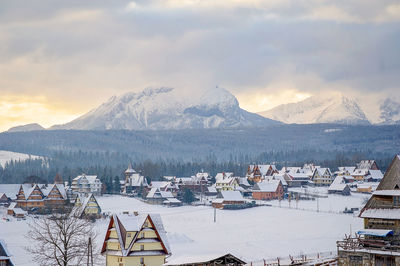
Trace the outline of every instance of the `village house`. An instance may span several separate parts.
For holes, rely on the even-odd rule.
[[[2,206],[4,206],[8,205],[11,201],[11,199],[7,197],[8,196],[4,193],[0,193],[0,206],[4,205]]]
[[[371,182],[380,182],[383,178],[383,172],[382,174],[381,170],[369,170],[369,174],[368,175],[365,179],[366,181]]]
[[[369,170],[367,169],[355,169],[353,173],[351,174],[353,177],[355,181],[364,181],[368,175],[369,174]]]
[[[359,164],[358,162],[356,169],[360,169],[375,170],[379,170],[379,168],[375,160],[362,160]]]
[[[277,173],[278,173],[278,171],[275,165],[269,165],[271,164],[263,165],[262,165],[253,164],[249,165],[247,170],[246,177],[249,181],[257,183],[258,182],[260,182],[265,179],[266,176],[271,176]]]
[[[309,176],[306,174],[300,173],[290,172],[288,173],[284,173],[282,176],[285,180],[289,188],[290,187],[299,187],[304,186],[309,184],[310,180]]]
[[[125,175],[125,181],[122,188],[122,194],[127,195],[131,195],[140,193],[144,193],[144,191],[139,191],[142,190],[147,190],[148,186],[148,183],[145,177],[140,174],[133,169],[131,164],[129,164],[127,169],[126,169],[124,173]]]
[[[210,175],[207,173],[197,173],[196,175],[189,177],[187,177],[175,178],[175,182],[177,186],[178,185],[180,190],[182,191],[186,189],[190,189],[192,191],[196,193],[204,193],[207,191],[207,187],[210,183]]]
[[[156,214],[140,214],[135,212],[133,215],[126,214],[122,215],[113,215],[110,220],[104,242],[102,247],[101,254],[106,256],[106,265],[109,266],[135,265],[156,266],[162,266],[165,262],[166,257],[172,254],[168,243],[167,238],[160,215]]]
[[[357,187],[356,191],[361,193],[365,193],[368,194],[372,193],[372,191],[373,189],[371,184],[358,184]]]
[[[93,193],[90,194],[86,196],[85,197],[83,193],[76,198],[75,202],[74,207],[72,211],[73,214],[80,218],[96,219],[101,217],[101,209]]]
[[[284,192],[283,187],[280,180],[265,180],[254,185],[252,195],[253,199],[258,200],[266,200],[279,199],[283,199],[283,194]]]
[[[338,265],[342,266],[361,265],[400,265],[400,156],[395,156],[388,170],[374,193],[365,206],[360,212],[359,217],[364,218],[364,229],[357,232],[357,237],[349,236],[341,241],[337,241],[338,255]]]
[[[348,176],[352,175],[354,171],[356,168],[357,167],[350,166],[347,166],[343,167],[338,167],[338,172],[337,170],[334,174],[338,176],[338,175],[341,176]]]
[[[146,197],[147,202],[151,204],[162,204],[172,206],[179,206],[183,203],[177,199],[176,199],[170,191],[164,191],[159,189],[161,188],[153,187],[149,192]]]
[[[239,185],[236,178],[235,178],[233,173],[228,173],[222,172],[224,173],[218,173],[215,178],[216,180],[216,186],[217,191],[235,190],[237,189]]]
[[[175,182],[176,181],[152,181],[150,184],[149,188],[150,190],[153,188],[159,188],[161,192],[162,191],[166,191],[171,192],[174,197],[176,197],[178,192],[180,188],[179,187]]]
[[[16,208],[20,208],[24,210],[30,210],[39,209],[43,211],[45,209],[53,210],[58,209],[63,209],[68,202],[68,200],[64,185],[62,184],[45,185],[39,184],[21,184],[17,195],[16,204],[17,202]]]
[[[216,199],[212,200],[212,206],[215,208],[223,209],[224,208],[228,205],[235,205],[239,207],[245,205],[247,201],[243,198],[242,194],[238,191],[221,190],[218,195]]]
[[[239,266],[246,265],[246,262],[240,259],[233,255],[228,253],[223,255],[208,255],[208,254],[192,256],[187,256],[179,257],[173,260],[169,260],[168,263],[164,264],[166,266],[201,266],[222,265]]]
[[[333,177],[331,172],[329,168],[316,168],[314,172],[312,178],[312,182],[317,186],[329,186],[333,181]]]
[[[101,195],[102,184],[100,180],[97,177],[97,175],[89,175],[83,174],[78,176],[73,179],[71,185],[71,189],[73,193],[84,193],[89,194],[91,193],[95,195]]]
[[[329,185],[328,192],[329,194],[333,194],[350,195],[351,193],[349,185],[347,185],[343,177],[344,176],[337,176],[330,186]]]
[[[11,260],[11,256],[8,250],[7,249],[5,242],[1,238],[0,241],[0,266],[12,266],[14,265],[12,261]]]

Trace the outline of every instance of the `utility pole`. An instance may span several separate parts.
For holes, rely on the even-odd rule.
[[[319,212],[319,198],[317,195],[316,199],[317,197],[317,212]]]
[[[214,206],[214,224],[216,221],[216,208]]]
[[[93,255],[92,244],[91,237],[89,237],[88,244],[88,249],[87,262],[87,266],[91,266],[95,265],[93,263]]]

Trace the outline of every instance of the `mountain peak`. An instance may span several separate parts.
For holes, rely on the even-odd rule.
[[[119,96],[113,96],[106,102],[82,116],[66,124],[52,127],[52,129],[82,129],[86,130],[95,129],[99,130],[110,129],[127,129],[132,130],[155,129],[219,128],[244,127],[254,126],[259,127],[280,123],[240,109],[236,97],[224,88],[215,88],[207,91],[200,97],[185,97],[178,91],[172,88],[164,87],[158,88],[147,88],[140,92],[129,92]]]
[[[300,102],[281,105],[267,111],[259,113],[261,115],[268,118],[284,122],[285,123],[310,124],[313,123],[328,123],[351,124],[370,124],[364,113],[355,101],[340,93],[333,93],[322,95],[312,96]]]
[[[31,131],[40,130],[44,130],[45,128],[40,125],[36,123],[29,123],[31,124],[22,125],[13,127],[7,130],[7,132],[22,132]]]

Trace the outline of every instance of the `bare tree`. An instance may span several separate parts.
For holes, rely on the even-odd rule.
[[[93,261],[88,259],[90,245],[95,242],[95,235],[92,223],[87,220],[78,218],[76,215],[60,214],[31,220],[33,221],[29,224],[30,228],[27,237],[32,241],[27,249],[33,256],[35,262],[39,263],[41,265],[57,265],[61,266],[74,265],[82,265],[87,261]]]

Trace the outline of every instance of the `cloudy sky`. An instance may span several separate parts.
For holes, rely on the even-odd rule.
[[[280,104],[302,100],[309,96],[332,91],[341,91],[357,99],[363,107],[371,109],[381,99],[390,95],[400,97],[400,3],[396,1],[374,0],[206,0],[138,0],[133,1],[31,0],[9,0],[0,4],[0,131],[21,124],[37,122],[45,126],[67,122],[103,102],[113,95],[131,91],[139,91],[146,87],[168,86],[187,91],[208,89],[217,86],[224,87],[237,96],[242,107],[250,111],[264,111]]]

